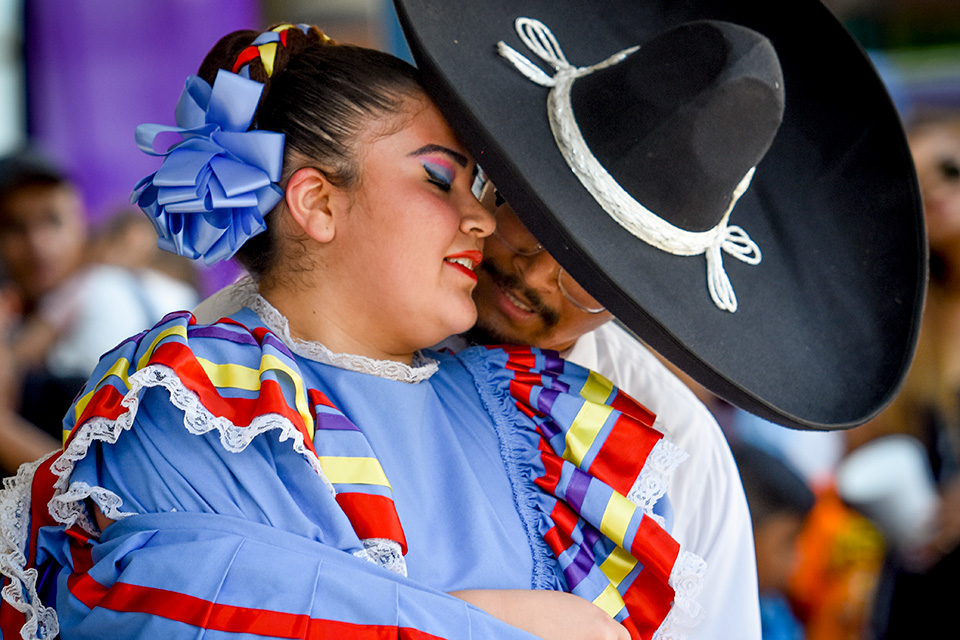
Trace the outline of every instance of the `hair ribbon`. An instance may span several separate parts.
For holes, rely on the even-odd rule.
[[[145,154],[165,156],[161,168],[136,184],[130,201],[139,205],[152,221],[159,234],[159,247],[190,258],[202,258],[207,265],[232,257],[245,241],[265,230],[264,216],[283,198],[283,192],[278,185],[282,171],[284,136],[280,133],[250,129],[263,91],[263,84],[220,69],[212,87],[197,76],[189,76],[176,108],[176,126],[142,124],[136,128],[136,143]],[[164,133],[177,133],[183,139],[162,152],[154,148],[157,137]]]
[[[259,58],[268,78],[272,77],[274,70],[278,46],[287,46],[287,39],[288,31],[293,28],[301,30],[304,34],[308,33],[310,26],[303,24],[282,24],[258,35],[238,56],[233,68],[233,72],[249,78],[249,71],[246,67],[252,61]],[[324,42],[330,41],[324,34]]]

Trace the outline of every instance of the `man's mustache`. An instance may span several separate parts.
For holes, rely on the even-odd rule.
[[[540,316],[547,328],[552,327],[559,323],[561,317],[559,311],[548,305],[539,293],[527,286],[523,280],[515,274],[502,271],[499,267],[489,260],[485,260],[480,264],[480,269],[490,276],[491,280],[503,290],[507,290],[525,300],[536,314]]]

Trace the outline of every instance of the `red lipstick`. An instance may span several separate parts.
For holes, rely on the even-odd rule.
[[[483,253],[478,250],[470,250],[447,256],[443,259],[446,263],[469,277],[475,282],[478,280],[474,270],[479,264],[483,257]]]

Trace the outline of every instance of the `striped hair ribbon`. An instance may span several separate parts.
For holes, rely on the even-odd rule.
[[[267,77],[272,77],[274,70],[278,47],[286,47],[289,29],[298,29],[306,35],[312,27],[304,24],[289,24],[285,23],[276,26],[258,35],[251,44],[240,52],[233,66],[232,71],[249,79],[249,71],[247,67],[252,60],[260,59]],[[319,29],[314,28],[320,35],[324,44],[334,42]]]

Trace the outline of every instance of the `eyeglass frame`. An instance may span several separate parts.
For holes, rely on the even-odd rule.
[[[589,307],[575,300],[562,283],[563,267],[558,265],[559,269],[557,273],[557,287],[568,302],[575,306],[579,310],[589,314],[595,315],[607,311],[604,306],[597,308],[593,307]],[[513,253],[523,257],[531,257],[545,251],[545,247],[539,242],[533,250],[518,248],[503,238],[498,229],[493,232],[492,237],[498,241]]]

